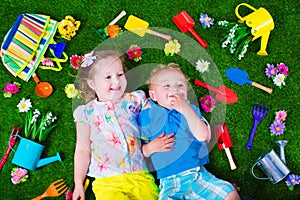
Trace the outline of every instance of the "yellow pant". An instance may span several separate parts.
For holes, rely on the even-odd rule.
[[[132,173],[124,174],[114,176],[101,178],[97,178],[93,181],[92,185],[93,187],[93,191],[95,195],[97,200],[146,200],[144,199],[151,200],[157,200],[159,191],[157,186],[155,184],[153,176],[147,172],[136,172]]]

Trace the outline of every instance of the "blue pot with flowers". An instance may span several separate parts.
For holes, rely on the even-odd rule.
[[[41,156],[44,149],[44,145],[43,144],[51,130],[56,126],[56,122],[57,118],[53,116],[52,112],[48,112],[44,115],[37,109],[33,110],[35,111],[30,110],[31,106],[30,98],[26,100],[23,98],[18,105],[19,111],[22,112],[26,112],[25,125],[24,131],[25,135],[24,137],[18,136],[20,138],[20,142],[12,160],[12,163],[24,168],[34,171],[38,168],[56,161],[62,161],[58,152],[55,156],[41,159]]]

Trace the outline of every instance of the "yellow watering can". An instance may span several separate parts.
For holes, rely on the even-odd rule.
[[[235,11],[236,15],[239,19],[239,22],[242,23],[245,21],[247,26],[252,27],[251,32],[254,37],[252,40],[253,41],[260,37],[261,35],[261,47],[259,51],[257,53],[258,55],[267,56],[268,54],[266,51],[266,49],[270,33],[270,31],[274,29],[274,22],[271,15],[270,14],[267,10],[261,7],[258,9],[256,9],[248,4],[244,3],[240,3],[236,8]],[[247,7],[254,11],[248,15],[244,17],[241,17],[238,12],[239,7],[243,5]]]

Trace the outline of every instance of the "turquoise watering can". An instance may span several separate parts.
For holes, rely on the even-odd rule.
[[[46,158],[40,159],[44,146],[40,144],[19,136],[17,137],[20,137],[20,142],[12,160],[12,163],[24,168],[34,171],[38,168],[56,161],[62,161],[60,157],[59,153],[58,153],[54,156]]]

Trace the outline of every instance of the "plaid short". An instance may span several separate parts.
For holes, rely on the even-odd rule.
[[[232,191],[236,189],[228,182],[215,177],[215,176],[206,170],[205,167],[201,166],[181,172],[181,173],[169,176],[160,180],[160,188],[161,190],[159,196],[159,200],[186,200],[190,199],[197,200],[195,199],[212,200],[222,200]]]

